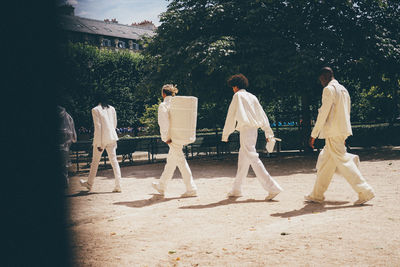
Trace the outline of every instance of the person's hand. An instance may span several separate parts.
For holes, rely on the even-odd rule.
[[[169,138],[166,142],[166,144],[168,144],[172,143],[172,140],[170,139]]]
[[[270,140],[269,138],[266,138],[266,141],[267,143],[271,141]]]
[[[97,149],[100,153],[101,152],[104,150],[100,147],[97,147]]]
[[[309,145],[313,150],[314,148],[314,146],[315,138],[311,137],[310,136]]]

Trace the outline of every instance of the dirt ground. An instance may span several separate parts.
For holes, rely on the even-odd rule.
[[[111,193],[114,185],[112,168],[99,171],[92,192],[88,193],[79,186],[79,178],[85,178],[86,173],[71,177],[70,187],[65,193],[71,216],[67,222],[71,238],[74,266],[400,266],[400,147],[354,151],[361,158],[361,170],[367,181],[376,190],[376,197],[363,206],[353,206],[357,196],[343,177],[335,176],[326,194],[325,204],[312,204],[304,202],[304,196],[311,191],[316,177],[315,168],[317,153],[307,156],[282,153],[279,157],[262,158],[267,169],[285,190],[272,201],[265,201],[266,192],[262,188],[251,170],[243,186],[243,198],[229,199],[225,196],[231,188],[237,165],[237,155],[227,156],[223,159],[213,158],[199,158],[188,161],[198,188],[198,198],[179,198],[185,189],[178,170],[169,185],[164,198],[157,195],[150,184],[158,179],[165,163],[145,164],[122,167],[122,193]]]

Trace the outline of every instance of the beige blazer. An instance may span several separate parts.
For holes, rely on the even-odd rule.
[[[99,105],[92,109],[92,114],[94,125],[94,133],[93,146],[98,147],[105,148],[107,145],[115,143],[118,139],[118,136],[116,132],[117,123],[117,119],[116,112],[113,106],[109,106],[108,108],[104,108],[100,105]]]
[[[340,84],[334,79],[323,89],[322,104],[318,111],[318,116],[315,125],[311,134],[313,138],[318,138],[322,139],[339,136],[347,137],[352,135],[352,131],[350,119],[351,100],[348,92],[345,87]]]

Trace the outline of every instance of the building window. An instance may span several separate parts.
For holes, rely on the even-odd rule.
[[[111,46],[111,40],[107,39],[103,39],[102,42],[102,46],[109,47]]]
[[[139,50],[139,44],[135,43],[134,41],[132,44],[132,48],[135,50]]]
[[[93,29],[98,30],[98,28],[94,26],[92,26]]]
[[[109,32],[112,32],[112,30],[108,28],[105,27],[103,28]]]
[[[126,46],[125,42],[123,41],[118,41],[118,48],[125,48]]]

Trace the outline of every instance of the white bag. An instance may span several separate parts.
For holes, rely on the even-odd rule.
[[[186,145],[192,143],[196,140],[197,109],[198,103],[198,98],[191,96],[174,96],[171,101],[170,112],[170,135],[172,142],[177,144]]]
[[[275,148],[276,141],[281,141],[281,139],[273,137],[269,139],[269,143],[268,141],[266,145],[267,152],[268,150],[268,153],[272,153],[274,150],[274,146]]]

